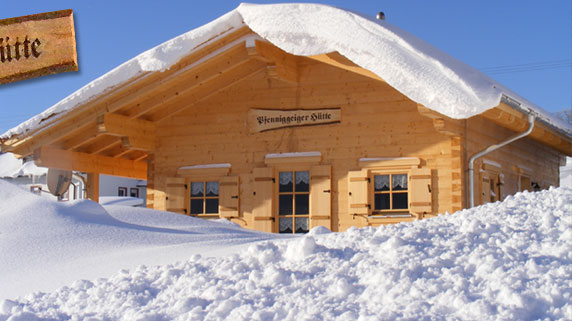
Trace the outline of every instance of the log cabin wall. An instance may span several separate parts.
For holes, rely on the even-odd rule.
[[[335,231],[342,231],[352,226],[376,225],[414,219],[381,219],[350,215],[348,208],[348,171],[361,169],[358,160],[362,158],[375,158],[418,157],[421,163],[420,167],[431,169],[433,189],[431,214],[453,211],[453,202],[460,203],[460,194],[455,200],[451,187],[454,179],[461,183],[459,175],[453,177],[452,164],[458,164],[460,140],[437,132],[431,120],[418,112],[416,104],[386,84],[357,74],[301,58],[298,65],[299,81],[294,83],[277,79],[264,70],[253,75],[190,108],[157,123],[157,150],[149,158],[148,204],[157,209],[167,209],[167,191],[174,182],[169,180],[177,175],[182,166],[229,163],[231,175],[239,176],[240,209],[238,217],[232,220],[248,228],[257,228],[253,215],[254,169],[265,167],[265,155],[272,153],[284,153],[317,151],[321,153],[321,164],[331,165],[331,218],[319,223]],[[286,128],[257,133],[250,133],[246,123],[248,111],[252,108],[277,109],[314,109],[341,107],[341,123],[335,124]]]
[[[546,189],[551,186],[558,186],[559,180],[559,170],[561,154],[557,151],[528,137],[525,137],[510,144],[475,161],[475,204],[481,204],[493,201],[502,200],[507,196],[523,190],[533,191],[537,189]],[[466,136],[465,143],[469,157],[491,145],[499,143],[515,135],[515,132],[497,125],[481,116],[476,116],[466,120]],[[466,197],[468,205],[468,181],[467,179]],[[497,195],[491,195],[491,186]]]

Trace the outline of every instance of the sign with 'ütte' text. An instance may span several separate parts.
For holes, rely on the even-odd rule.
[[[0,84],[8,83],[30,78],[63,72],[78,70],[73,13],[71,9],[0,20]]]
[[[341,122],[341,113],[340,108],[331,108],[327,109],[321,109],[307,110],[303,109],[293,110],[281,110],[259,109],[251,109],[248,114],[248,123],[250,130],[252,133],[287,127],[304,126],[337,123]]]

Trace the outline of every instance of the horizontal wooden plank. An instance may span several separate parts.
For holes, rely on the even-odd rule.
[[[273,217],[269,217],[255,216],[254,219],[254,221],[275,221],[275,218]]]
[[[43,146],[34,153],[34,161],[38,166],[94,173],[106,174],[116,176],[128,177],[140,179],[146,179],[147,175],[147,162],[137,162],[130,160],[89,154],[62,150],[47,146]]]

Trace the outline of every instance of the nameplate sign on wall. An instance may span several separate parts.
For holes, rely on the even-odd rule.
[[[0,20],[0,84],[8,83],[41,76],[63,72],[78,70],[73,13],[71,9]]]
[[[340,108],[332,108],[328,109],[300,110],[280,110],[258,109],[251,109],[248,114],[248,122],[250,130],[252,133],[287,127],[319,125],[324,124],[337,123],[341,121],[341,115]]]

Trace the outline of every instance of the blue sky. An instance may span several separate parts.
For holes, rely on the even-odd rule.
[[[384,11],[387,21],[417,36],[462,61],[485,72],[532,102],[551,112],[570,109],[572,105],[572,0],[558,0],[546,2],[524,0],[436,1],[318,1],[302,1],[295,2],[316,2],[328,4],[373,16],[379,11]],[[0,134],[51,106],[94,79],[140,53],[178,35],[207,23],[237,7],[240,1],[179,1],[163,0],[159,1],[101,0],[74,1],[56,0],[47,1],[30,0],[26,1],[7,1],[2,4],[0,19],[64,9],[73,9],[78,49],[79,72],[59,74],[0,86]],[[273,3],[285,1],[250,1],[256,3]]]

